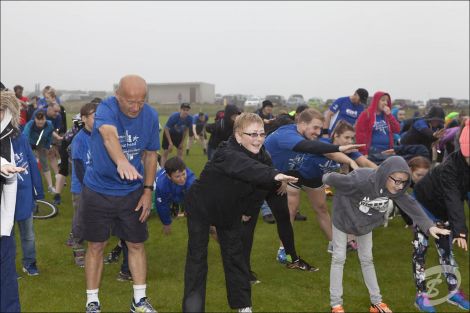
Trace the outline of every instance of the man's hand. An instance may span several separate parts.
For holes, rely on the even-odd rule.
[[[169,142],[168,148],[169,149],[167,149],[169,153],[171,153],[173,149],[174,145],[172,142],[170,144]]]
[[[365,144],[351,144],[347,145],[343,145],[339,146],[339,151],[342,152],[350,153],[353,152],[357,152],[358,150],[358,148],[366,146]]]
[[[143,193],[134,211],[138,211],[142,209],[141,216],[140,214],[139,221],[143,224],[148,218],[150,214],[150,212],[152,201],[152,193],[149,189],[144,189]]]
[[[282,182],[281,186],[280,186],[276,192],[277,192],[277,194],[282,196],[282,195],[286,194],[287,190],[287,184],[286,182]]]
[[[121,179],[132,180],[140,179],[144,178],[140,174],[135,168],[135,167],[126,160],[123,160],[118,162],[117,167],[117,171]]]
[[[251,218],[251,216],[243,215],[242,216],[242,222],[248,222]]]
[[[167,225],[163,225],[163,234],[167,236],[171,234],[172,230],[171,224]]]
[[[385,150],[381,152],[382,154],[389,155],[395,155],[395,151],[392,147],[392,149]]]
[[[429,228],[429,232],[434,238],[439,239],[439,236],[437,235],[448,235],[450,234],[450,230],[440,228],[436,226],[433,226]]]
[[[468,247],[467,242],[465,238],[454,238],[452,242],[454,245],[457,241],[458,248],[459,247],[465,250],[466,252],[468,249]]]

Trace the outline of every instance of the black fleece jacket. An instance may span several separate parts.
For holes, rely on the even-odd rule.
[[[241,215],[245,213],[248,208],[252,209],[254,203],[259,204],[263,194],[260,190],[271,190],[281,184],[273,179],[279,172],[271,166],[271,159],[263,146],[258,154],[253,154],[237,143],[232,135],[229,140],[220,144],[212,160],[207,162],[199,178],[192,185],[185,198],[185,207],[189,217],[206,221],[217,227],[231,227],[236,223],[240,223]]]
[[[464,200],[470,190],[469,184],[470,174],[470,168],[459,150],[452,153],[439,165],[433,169],[415,185],[414,192],[418,201],[422,204],[438,219],[445,221],[449,221],[454,238],[462,237],[467,239],[468,233],[464,209]]]

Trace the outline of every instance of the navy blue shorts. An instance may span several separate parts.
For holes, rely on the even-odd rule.
[[[139,220],[142,210],[134,211],[137,205],[143,192],[143,187],[123,196],[112,196],[103,194],[96,192],[85,186],[84,185],[80,198],[80,207],[82,211],[81,225],[82,229],[83,239],[92,242],[103,242],[108,240],[111,234],[116,236],[121,239],[134,243],[141,243],[147,240],[148,236],[147,222],[141,223]]]

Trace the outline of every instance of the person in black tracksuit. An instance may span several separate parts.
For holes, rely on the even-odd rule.
[[[187,213],[188,243],[185,271],[185,280],[184,295],[182,307],[183,312],[204,312],[205,306],[206,281],[208,268],[207,261],[207,250],[210,226],[214,225],[217,230],[224,268],[228,301],[231,308],[251,311],[251,288],[248,267],[244,258],[241,236],[242,225],[241,221],[242,215],[247,214],[247,208],[255,207],[252,202],[259,197],[258,191],[263,190],[269,194],[280,187],[281,182],[297,181],[297,179],[280,173],[270,165],[268,156],[262,145],[265,137],[263,123],[260,117],[253,113],[244,113],[237,117],[234,126],[234,135],[227,141],[220,144],[212,159],[205,166],[200,176],[192,185],[185,198],[185,208]],[[291,254],[294,260],[299,261],[291,245],[285,249]],[[284,219],[289,220],[288,212],[284,210],[280,215],[286,215]]]
[[[436,245],[439,257],[439,261],[443,268],[447,283],[450,296],[448,302],[468,309],[468,301],[461,291],[457,291],[458,283],[456,275],[457,267],[452,251],[452,243],[457,242],[458,246],[467,250],[468,231],[465,221],[464,202],[470,189],[470,168],[468,146],[468,126],[463,132],[467,133],[465,149],[455,151],[447,156],[444,162],[434,168],[414,186],[414,195],[425,211],[432,220],[442,227],[451,229],[451,236],[442,236],[436,241]],[[429,244],[427,236],[417,227],[415,227],[415,237],[413,243],[413,271],[417,292],[417,301],[420,296],[426,297],[425,256]]]

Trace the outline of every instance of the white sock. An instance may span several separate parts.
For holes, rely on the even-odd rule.
[[[87,301],[86,305],[87,305],[92,302],[98,302],[99,304],[99,300],[98,295],[99,289],[95,289],[91,290],[86,290],[87,296]]]
[[[134,293],[134,299],[135,303],[137,303],[144,297],[146,297],[146,284],[142,285],[133,285]]]

